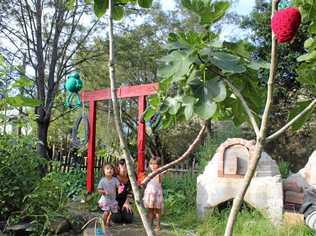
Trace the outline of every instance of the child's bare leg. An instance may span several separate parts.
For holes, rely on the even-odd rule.
[[[157,220],[157,225],[155,229],[158,231],[162,228],[160,226],[160,222],[161,210],[159,209],[155,209],[155,217]]]
[[[103,220],[105,227],[108,227],[108,219],[110,215],[110,212],[109,211],[105,211],[103,215]]]
[[[153,224],[154,214],[154,209],[150,208],[148,210],[147,216],[151,225]]]
[[[112,212],[109,212],[108,216],[106,220],[106,226],[109,227],[110,225],[110,221],[112,214]]]

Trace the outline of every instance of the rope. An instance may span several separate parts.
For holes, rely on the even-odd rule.
[[[82,113],[75,122],[74,126],[72,129],[71,144],[71,148],[75,149],[79,149],[83,147],[87,144],[88,140],[88,135],[89,127],[88,116],[83,113]],[[81,122],[83,122],[84,128],[84,139],[81,141],[78,137],[78,133],[79,127]]]
[[[80,97],[80,95],[76,92],[70,92],[67,97],[66,99],[65,106],[67,108],[75,109],[78,108],[82,107],[82,103]],[[76,99],[76,100],[74,103],[73,100],[75,97]]]

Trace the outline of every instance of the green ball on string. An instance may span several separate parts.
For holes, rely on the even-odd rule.
[[[65,86],[66,90],[73,93],[74,92],[78,92],[82,89],[83,85],[83,83],[81,79],[80,78],[80,74],[78,72],[74,72],[76,73],[69,75],[65,84]]]
[[[77,72],[74,73],[68,76],[65,84],[65,88],[68,93],[69,93],[66,100],[65,105],[68,108],[78,108],[82,106],[82,103],[80,97],[79,92],[83,87],[83,83],[81,79],[80,78],[80,74]],[[73,103],[73,99],[76,98],[76,100],[75,104]]]
[[[278,6],[279,6],[279,9],[282,9],[290,7],[293,5],[292,2],[292,1],[287,0],[284,0],[280,1],[280,2]]]

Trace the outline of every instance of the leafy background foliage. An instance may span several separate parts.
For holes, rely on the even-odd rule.
[[[307,85],[311,88],[313,95],[316,95],[316,80],[315,76],[316,70],[316,16],[314,13],[316,10],[316,5],[314,0],[308,0],[304,1],[300,0],[295,0],[295,5],[299,6],[302,14],[303,22],[308,25],[308,29],[309,37],[304,43],[304,47],[307,53],[297,58],[298,62],[303,62],[300,67],[298,71],[299,75],[298,80],[302,83]]]
[[[114,0],[113,3],[114,4],[113,8],[113,12],[112,12],[114,21],[115,20],[121,20],[124,16],[124,6],[128,4],[138,4],[139,7],[146,8],[150,8],[153,0]],[[102,17],[105,13],[108,8],[108,0],[94,0],[94,5],[93,3],[94,9],[94,11],[97,16],[98,17]]]
[[[20,73],[21,69],[10,65],[6,62],[4,57],[0,53],[0,95],[1,93],[0,107],[6,105],[10,105],[14,107],[35,107],[41,105],[40,101],[29,96],[17,93],[19,89],[26,89],[34,87],[33,81],[24,75]]]

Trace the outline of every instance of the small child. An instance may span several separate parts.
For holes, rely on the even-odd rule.
[[[147,215],[152,225],[155,218],[157,219],[157,225],[155,229],[155,230],[159,231],[160,229],[160,219],[161,211],[163,207],[163,192],[161,182],[161,176],[159,175],[155,177],[147,184],[144,194],[143,201],[145,208],[148,208],[148,212]],[[158,157],[154,157],[150,159],[149,164],[151,171],[154,171],[158,169],[160,165],[160,158]]]
[[[116,196],[117,190],[119,186],[119,182],[117,178],[113,177],[114,171],[114,167],[110,164],[104,164],[103,168],[102,168],[104,176],[105,177],[102,177],[99,183],[97,188],[99,193],[102,194],[102,195],[98,203],[100,207],[104,212],[103,216],[103,220],[106,228],[110,226],[110,221],[112,213],[117,213],[118,209],[118,203],[116,200]]]

